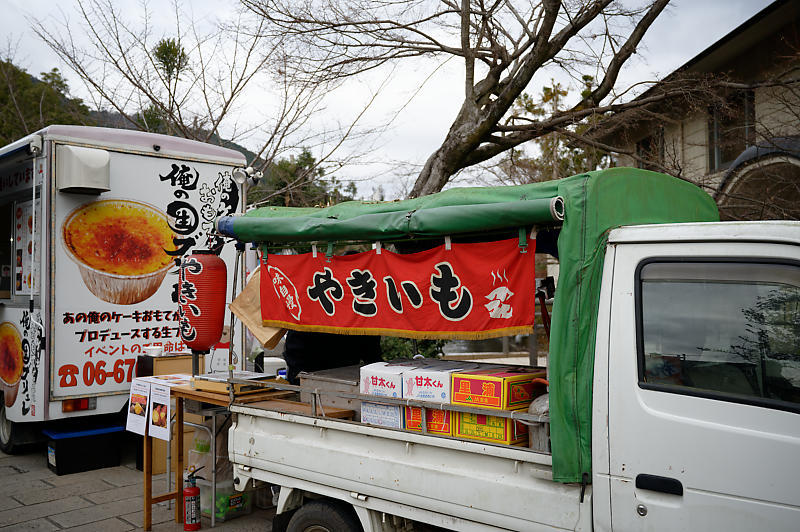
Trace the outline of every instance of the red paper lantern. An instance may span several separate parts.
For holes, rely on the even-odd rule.
[[[220,339],[223,331],[226,294],[226,285],[227,271],[222,259],[210,251],[196,251],[182,260],[180,268],[180,283],[179,292],[181,337],[186,345],[194,351],[208,352]]]

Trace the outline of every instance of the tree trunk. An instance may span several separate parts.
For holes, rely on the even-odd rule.
[[[470,102],[465,102],[459,114],[447,134],[442,144],[427,160],[417,179],[409,197],[417,197],[434,193],[440,191],[452,176],[459,170],[464,167],[464,162],[471,151],[479,146],[483,137],[490,131],[491,124],[481,116],[477,106]]]

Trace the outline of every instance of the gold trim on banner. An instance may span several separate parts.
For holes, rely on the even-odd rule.
[[[365,335],[388,336],[419,339],[447,339],[476,340],[522,334],[533,334],[533,325],[516,326],[482,331],[427,331],[378,328],[344,328],[321,325],[305,325],[277,320],[262,320],[262,326],[295,330],[298,331],[328,333],[346,335]]]

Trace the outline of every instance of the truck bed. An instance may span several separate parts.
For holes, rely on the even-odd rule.
[[[235,476],[247,480],[251,478],[336,498],[372,510],[459,530],[509,529],[514,530],[591,530],[591,485],[586,488],[584,503],[580,503],[580,486],[552,482],[551,456],[524,448],[500,446],[406,432],[347,421],[284,413],[242,405],[235,405],[230,408],[239,415],[229,434],[229,456],[235,467]]]

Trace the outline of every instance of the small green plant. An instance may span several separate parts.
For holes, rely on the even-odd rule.
[[[447,340],[416,340],[416,353],[415,350],[415,341],[409,338],[389,337],[382,337],[381,342],[382,356],[384,360],[390,360],[398,358],[412,358],[415,354],[420,354],[427,358],[439,358],[442,354],[442,349]]]

